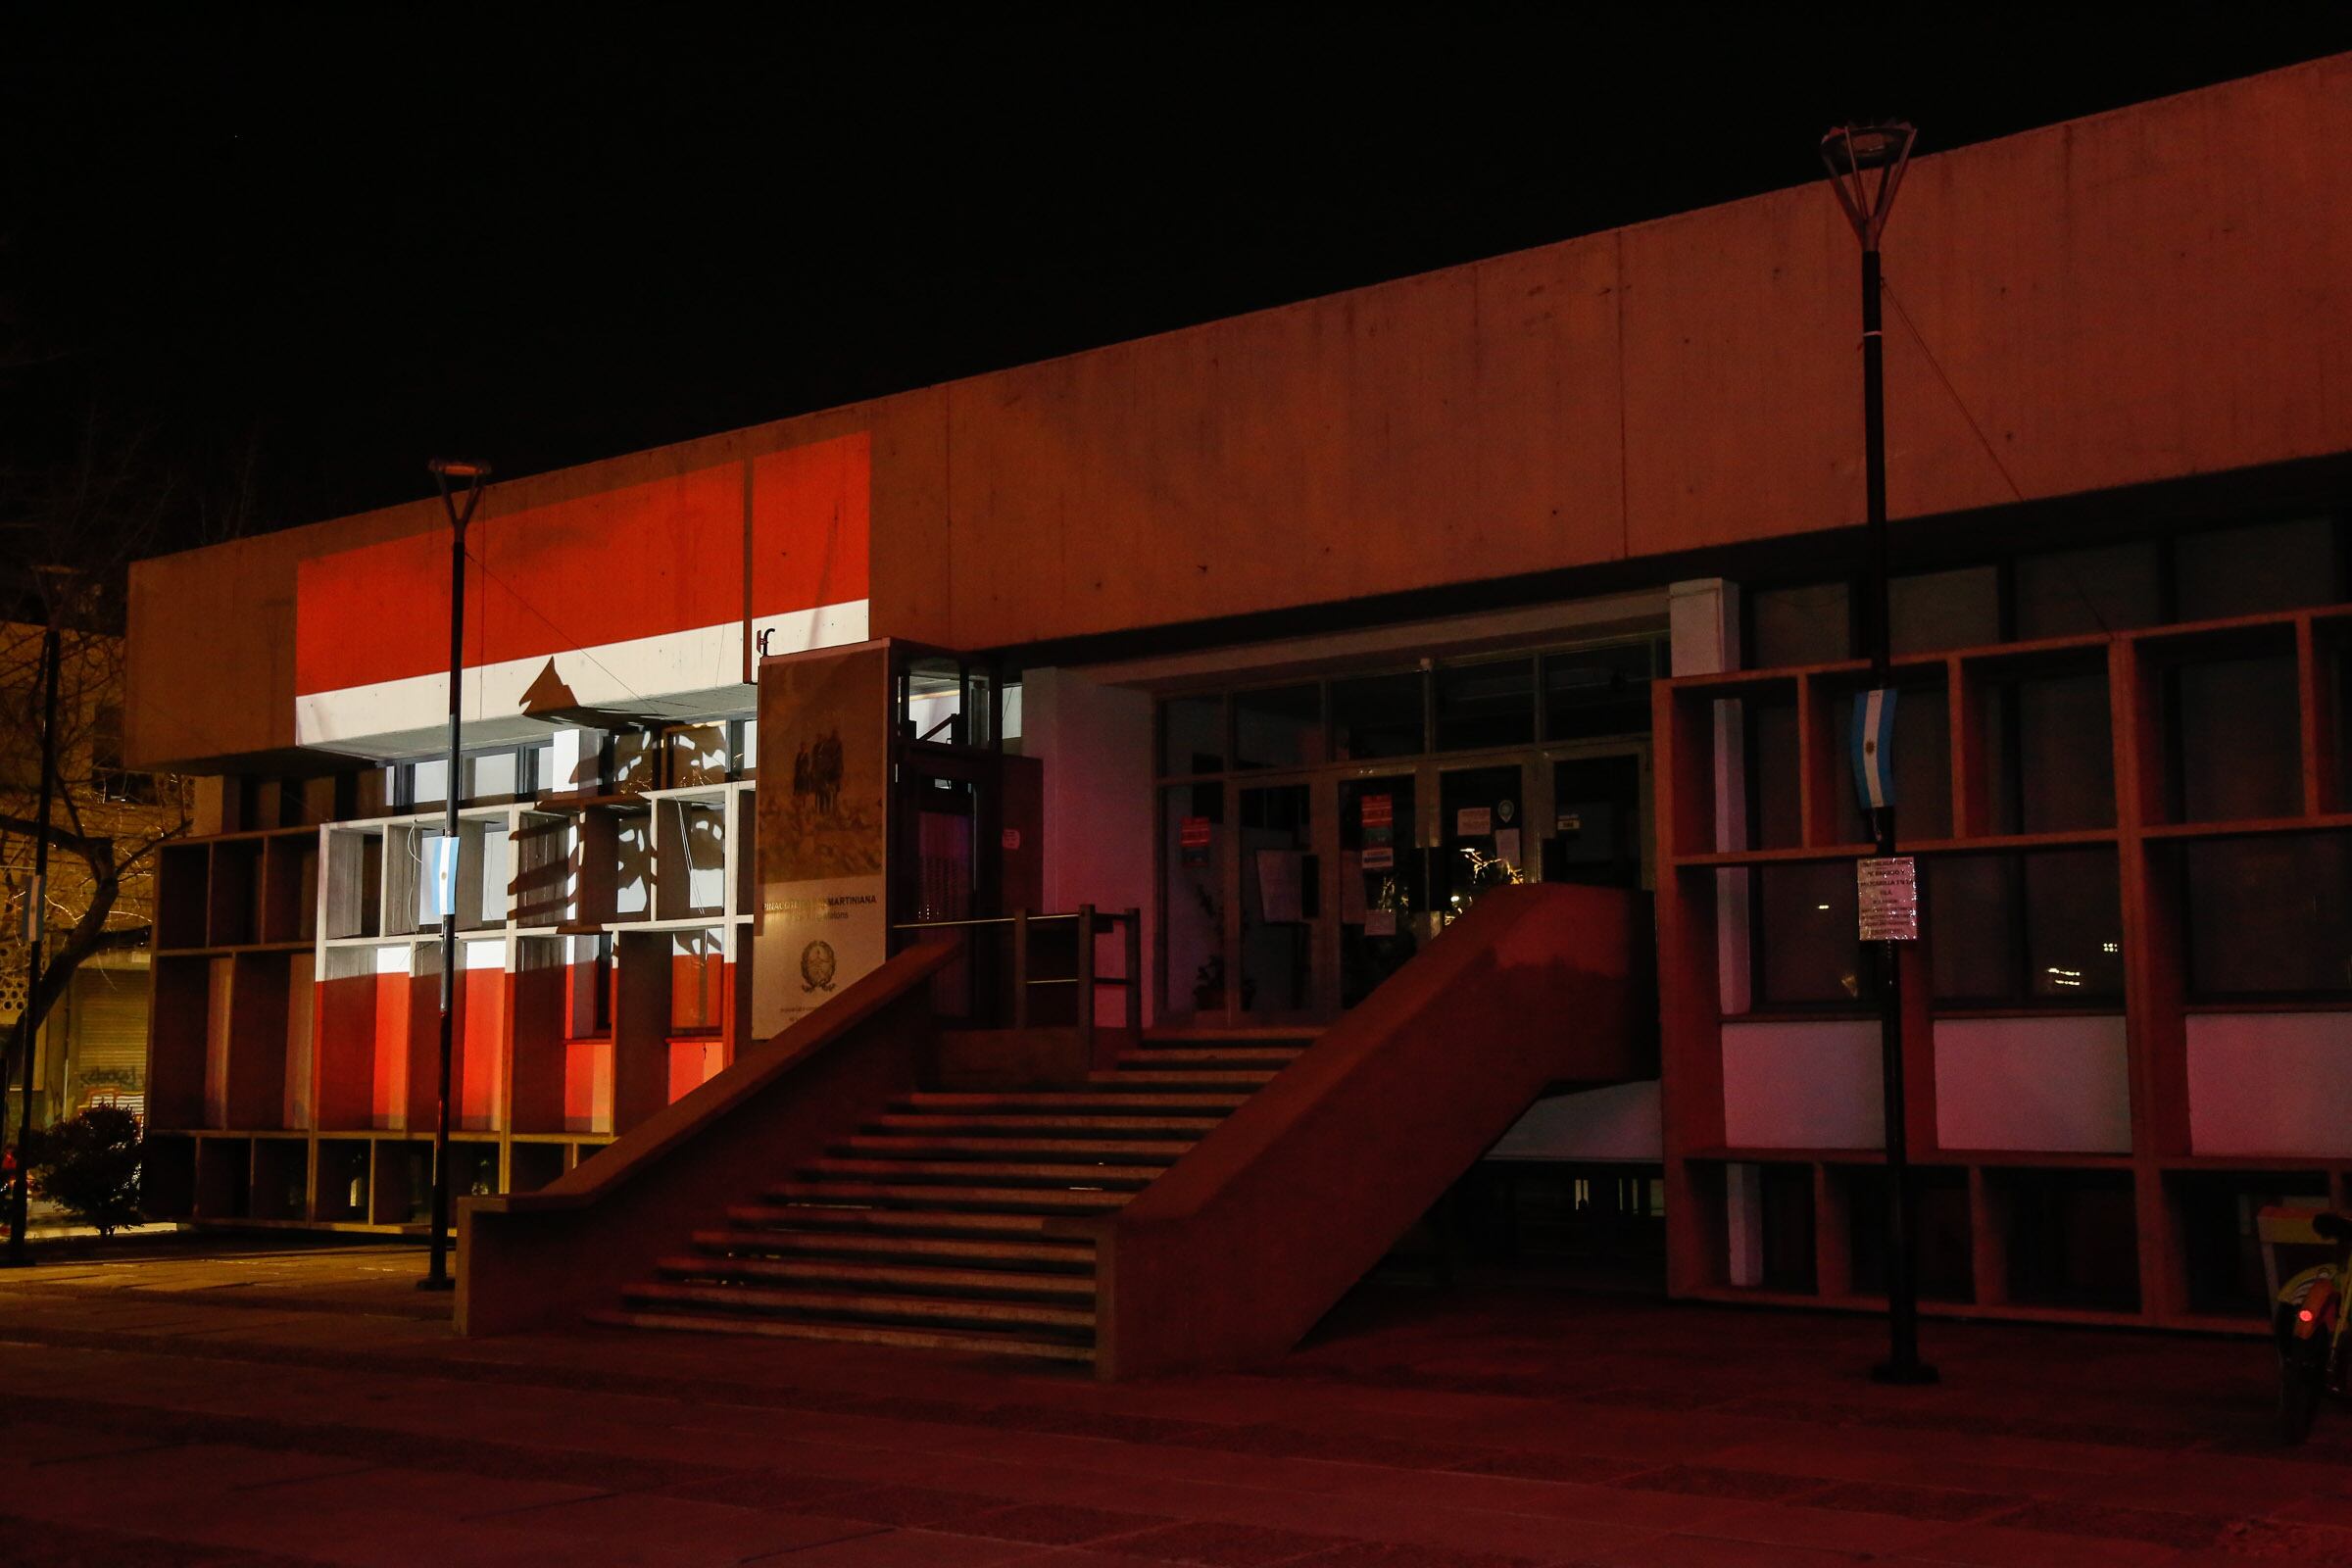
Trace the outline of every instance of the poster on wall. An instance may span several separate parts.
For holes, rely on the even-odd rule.
[[[810,1011],[882,963],[887,955],[886,857],[890,655],[884,642],[767,659],[760,665],[757,845],[760,898],[755,941],[753,1036],[762,1039]]]

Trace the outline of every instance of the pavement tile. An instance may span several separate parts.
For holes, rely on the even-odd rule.
[[[990,1568],[1036,1556],[1034,1544],[966,1537],[913,1529],[873,1528],[867,1533],[825,1544],[793,1548],[785,1552],[745,1559],[775,1568]]]
[[[2215,1547],[2203,1548],[2213,1557],[2240,1562],[2268,1560],[2290,1561],[2306,1568],[2352,1568],[2352,1530],[2273,1519],[2240,1520],[2226,1528]],[[2180,1568],[2180,1564],[2168,1564],[2166,1568]]]
[[[814,1506],[873,1489],[865,1482],[841,1480],[826,1476],[769,1471],[743,1471],[683,1484],[666,1490],[669,1495],[745,1507],[783,1510]]]
[[[1195,1521],[1162,1526],[1118,1538],[1105,1544],[1125,1555],[1166,1562],[1215,1565],[1219,1568],[1263,1568],[1352,1543],[1338,1539],[1250,1525]]]
[[[1548,1452],[1522,1448],[1473,1452],[1443,1468],[1469,1474],[1499,1476],[1538,1481],[1605,1484],[1639,1473],[1648,1467],[1619,1459],[1578,1452]]]
[[[272,1484],[255,1492],[254,1499],[279,1511],[412,1507],[443,1518],[458,1519],[496,1514],[538,1505],[578,1500],[602,1494],[600,1488],[556,1482],[490,1477],[462,1473],[380,1466]]]
[[[1825,1508],[1891,1515],[1908,1519],[1962,1522],[2019,1506],[2022,1499],[2007,1494],[1873,1482],[1844,1482],[1803,1498],[1805,1508]]]
[[[823,1515],[740,1507],[654,1494],[634,1493],[532,1505],[476,1518],[532,1534],[587,1539],[598,1542],[628,1541],[690,1544],[731,1561],[870,1533],[871,1524]]]
[[[2009,1527],[2081,1537],[2094,1537],[2145,1542],[2183,1549],[2213,1544],[2231,1521],[2224,1517],[2158,1510],[2105,1506],[2065,1500],[2036,1501],[2001,1517],[1998,1522]]]
[[[1845,1568],[1874,1561],[1876,1554],[1753,1542],[1690,1534],[1671,1534],[1621,1548],[1601,1551],[1579,1559],[1592,1568]]]
[[[1114,1536],[1126,1536],[1171,1522],[1164,1517],[1062,1504],[1026,1502],[968,1514],[942,1521],[942,1527],[954,1533],[1030,1542],[1051,1545],[1075,1545],[1096,1543]]]
[[[0,1514],[0,1541],[8,1542],[7,1558],[13,1568],[310,1568],[315,1560],[253,1552],[241,1548],[176,1541],[23,1515]]]
[[[1544,1564],[1576,1560],[1553,1555],[1531,1557],[1419,1544],[1361,1542],[1331,1548],[1297,1560],[1285,1568],[1538,1568]]]
[[[1618,1481],[1615,1485],[1638,1490],[1667,1492],[1694,1496],[1762,1501],[1783,1500],[1822,1490],[1826,1483],[1818,1477],[1792,1476],[1772,1472],[1694,1465],[1677,1465],[1637,1473]]]
[[[1937,1564],[1961,1565],[1965,1568],[2152,1568],[2175,1561],[2180,1549],[2155,1543],[2117,1538],[2058,1538],[2035,1531],[2011,1528],[1998,1523],[1973,1522],[1899,1548],[1906,1558]]]
[[[1007,1505],[1011,1498],[911,1486],[877,1486],[805,1505],[832,1516],[890,1526],[933,1526]]]

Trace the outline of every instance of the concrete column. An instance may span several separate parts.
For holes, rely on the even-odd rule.
[[[1153,798],[1153,700],[1144,691],[1096,683],[1077,670],[1032,667],[1022,675],[1022,754],[1043,761],[1045,896],[1049,908],[1065,911],[1087,902],[1105,911],[1137,906],[1144,915],[1145,1020],[1153,1016],[1157,910],[1154,890],[1155,808]],[[1116,1027],[1124,1018],[1122,993],[1106,987],[1096,997],[1098,1023]],[[1121,939],[1104,935],[1098,942],[1097,972],[1108,976],[1122,972]]]

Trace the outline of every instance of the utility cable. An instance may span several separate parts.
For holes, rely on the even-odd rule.
[[[2027,499],[1990,440],[1888,281],[1882,272],[1882,291],[1980,445],[2018,504]],[[2063,554],[2053,554],[2048,558],[2061,570],[2103,635],[2111,639],[2117,634]]]

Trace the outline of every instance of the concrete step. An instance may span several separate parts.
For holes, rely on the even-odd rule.
[[[858,1204],[852,1207],[830,1201],[819,1203],[749,1203],[729,1206],[725,1216],[737,1225],[778,1227],[827,1234],[874,1233],[899,1238],[913,1236],[954,1237],[1033,1237],[1043,1233],[1051,1217],[1048,1213],[961,1211],[916,1205],[889,1208]]]
[[[1039,1162],[1091,1160],[1167,1164],[1191,1150],[1197,1140],[1099,1139],[1020,1137],[900,1136],[861,1134],[834,1143],[827,1152],[840,1157],[899,1156],[931,1159],[1010,1159]]]
[[[768,1197],[781,1201],[813,1206],[885,1206],[1022,1212],[1027,1211],[1081,1213],[1102,1211],[1122,1206],[1135,1194],[1127,1190],[1079,1191],[1056,1188],[995,1187],[917,1183],[857,1182],[845,1181],[789,1182],[770,1190]]]
[[[806,1162],[796,1173],[803,1178],[828,1181],[840,1179],[1048,1187],[1143,1187],[1167,1167],[1165,1163],[1146,1165],[1132,1163],[990,1161],[981,1159],[929,1161],[907,1158],[826,1157]]]
[[[1303,1054],[1303,1047],[1232,1047],[1199,1048],[1187,1046],[1141,1050],[1123,1054],[1116,1061],[1118,1070],[1154,1070],[1184,1066],[1200,1067],[1257,1067],[1278,1069]]]
[[[1090,1274],[1048,1274],[902,1263],[820,1259],[782,1260],[766,1258],[689,1255],[661,1259],[656,1270],[663,1279],[683,1283],[722,1283],[732,1279],[814,1289],[870,1290],[875,1288],[923,1295],[1072,1299],[1091,1304],[1095,1298],[1095,1278]]]
[[[1323,1031],[1320,1025],[1268,1025],[1228,1028],[1208,1026],[1155,1026],[1145,1031],[1139,1044],[1146,1050],[1194,1046],[1293,1045],[1302,1048],[1312,1043]]]
[[[834,1321],[896,1322],[977,1328],[1020,1328],[1049,1331],[1064,1336],[1091,1336],[1094,1326],[1093,1309],[1039,1302],[935,1298],[883,1293],[839,1292],[713,1284],[646,1284],[629,1287],[622,1294],[627,1304],[664,1309],[705,1307],[742,1315],[800,1315]]]
[[[1023,1270],[1053,1269],[1091,1277],[1095,1259],[1093,1243],[1085,1239],[1027,1241],[744,1227],[696,1231],[691,1239],[696,1249],[744,1255],[918,1261],[931,1260],[967,1267]]]
[[[1230,1111],[1248,1101],[1250,1088],[1231,1090],[1197,1085],[1193,1092],[1147,1092],[1148,1086],[1128,1080],[1127,1092],[1052,1090],[974,1093],[934,1091],[911,1094],[893,1103],[894,1112],[1000,1112],[1042,1111],[1065,1114],[1123,1114],[1165,1110],[1197,1116],[1212,1111]],[[1090,1081],[1117,1076],[1104,1073],[1090,1075]],[[1178,1075],[1180,1084],[1192,1081]]]
[[[1213,1130],[1223,1118],[1221,1114],[1194,1116],[1166,1115],[1061,1114],[1039,1112],[925,1112],[886,1114],[868,1122],[859,1136],[892,1135],[942,1137],[980,1135],[1079,1136],[1102,1139],[1183,1137],[1189,1140]]]
[[[649,1330],[767,1337],[1082,1362],[1093,1361],[1092,1344],[1028,1336],[1016,1333],[968,1330],[960,1331],[866,1324],[669,1311],[602,1311],[588,1314],[590,1321],[608,1326]]]
[[[1247,1093],[1271,1081],[1276,1075],[1274,1070],[1232,1068],[1204,1068],[1197,1070],[1133,1069],[1121,1067],[1111,1071],[1089,1073],[1087,1081],[1090,1086],[1107,1089],[1131,1088],[1144,1091],[1162,1091],[1190,1087],[1205,1090],[1227,1090]]]

